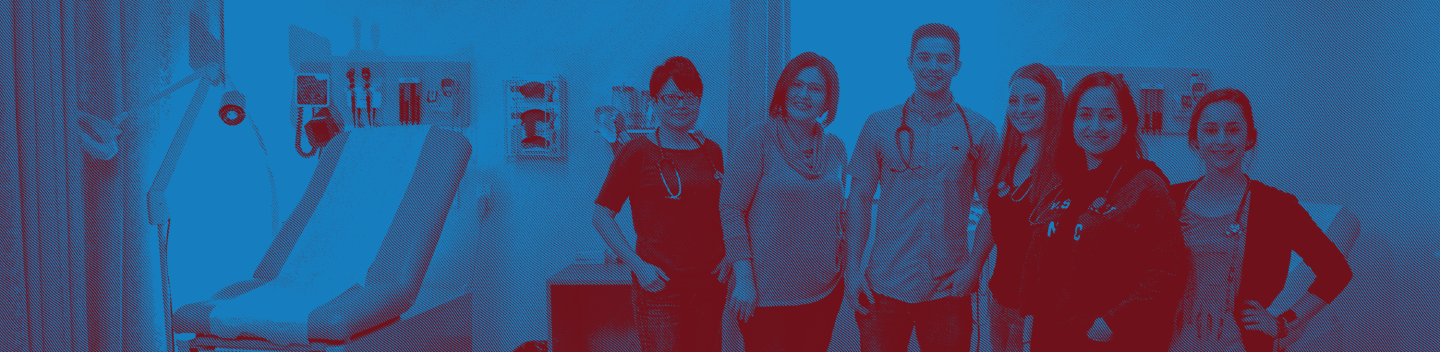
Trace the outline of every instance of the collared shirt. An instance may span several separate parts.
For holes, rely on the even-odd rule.
[[[923,118],[913,105],[907,116],[904,104],[872,114],[863,127],[847,168],[847,174],[859,179],[879,180],[879,197],[873,245],[865,276],[875,292],[910,303],[917,303],[963,293],[954,291],[954,287],[941,287],[949,277],[963,267],[968,256],[968,231],[970,207],[974,196],[972,177],[983,185],[990,184],[999,151],[1000,141],[993,124],[979,114],[967,109],[960,113],[955,104],[951,103],[931,118]],[[914,132],[914,146],[912,154],[907,133],[896,133],[903,117]]]

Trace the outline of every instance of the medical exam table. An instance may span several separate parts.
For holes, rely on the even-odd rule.
[[[253,277],[227,286],[207,300],[186,305],[175,311],[175,333],[196,333],[188,348],[192,351],[223,350],[335,351],[366,335],[374,335],[399,321],[415,303],[458,186],[464,175],[471,149],[468,141],[458,132],[430,125],[359,129],[338,134],[321,153],[319,163],[304,194],[255,270]]]

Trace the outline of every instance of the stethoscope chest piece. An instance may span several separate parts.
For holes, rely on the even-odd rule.
[[[1242,233],[1243,229],[1241,225],[1237,223],[1233,223],[1228,227],[1228,231],[1224,234],[1228,238],[1234,238]]]

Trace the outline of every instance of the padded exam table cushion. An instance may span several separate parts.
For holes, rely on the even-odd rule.
[[[358,129],[338,135],[321,154],[321,159],[304,195],[263,258],[252,279],[233,283],[207,300],[183,306],[175,312],[175,331],[205,334],[227,339],[259,337],[280,346],[295,344],[308,345],[315,340],[343,343],[358,333],[399,317],[415,300],[469,157],[470,145],[460,133],[427,125]]]

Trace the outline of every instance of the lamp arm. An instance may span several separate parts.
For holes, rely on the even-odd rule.
[[[201,70],[190,75],[158,94],[143,101],[133,109],[140,110],[171,93],[203,76],[209,78],[211,84],[199,84],[193,94],[184,116],[147,194],[147,207],[149,220],[152,225],[156,225],[159,236],[158,258],[161,264],[160,273],[165,326],[166,349],[173,352],[175,344],[173,330],[173,308],[171,300],[168,266],[169,219],[168,204],[164,194],[179,158],[205,98],[211,85],[219,83],[220,71],[219,65],[211,63]],[[128,115],[128,111],[117,116],[113,124],[119,125],[123,123]]]
[[[177,131],[170,145],[147,195],[147,202],[150,224],[155,225],[162,225],[169,219],[167,202],[164,195],[189,135],[193,127],[204,99],[208,92],[210,86],[202,83],[196,90]]]
[[[177,90],[203,77],[209,79],[212,85],[218,85],[220,76],[220,68],[216,63],[212,63],[173,84],[164,90],[143,100],[138,104],[133,106],[129,111],[123,112],[114,118],[114,124],[121,126],[128,118],[131,112],[141,110],[163,98],[171,94]]]

